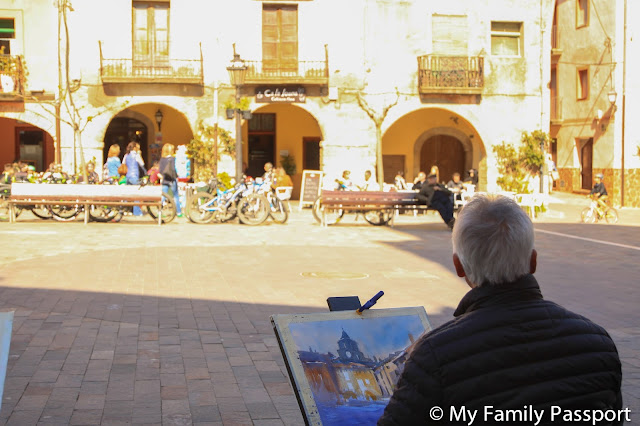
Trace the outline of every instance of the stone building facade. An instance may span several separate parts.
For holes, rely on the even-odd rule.
[[[336,178],[347,168],[357,180],[368,168],[376,173],[376,129],[381,135],[385,181],[392,181],[397,171],[404,171],[408,180],[437,164],[443,181],[472,168],[479,170],[481,190],[495,190],[497,175],[492,147],[504,141],[517,143],[523,131],[549,130],[550,54],[553,7],[552,0],[427,2],[412,0],[306,0],[266,1],[244,0],[220,3],[204,0],[176,1],[110,0],[108,9],[91,2],[73,1],[73,11],[68,10],[70,86],[75,103],[81,106],[82,144],[86,158],[102,162],[109,144],[139,140],[148,163],[162,143],[187,144],[201,122],[225,128],[235,135],[234,121],[226,119],[225,105],[235,95],[227,70],[235,49],[248,67],[241,94],[249,100],[253,118],[242,121],[243,158],[251,175],[259,173],[264,162],[280,163],[282,154],[294,157],[297,171],[293,178],[297,193],[303,169],[319,169]],[[78,149],[65,105],[55,114],[56,99],[66,99],[66,75],[58,76],[58,51],[64,65],[66,43],[58,47],[59,11],[50,0],[0,0],[0,26],[13,26],[10,55],[22,58],[29,72],[22,84],[7,88],[0,97],[0,162],[40,156],[39,168],[56,159],[71,171],[78,162]],[[234,158],[222,156],[219,170],[235,174]],[[38,149],[21,131],[42,132]],[[378,117],[391,105],[379,128],[365,111],[367,107]]]
[[[557,141],[554,154],[560,177],[555,186],[560,191],[586,192],[594,185],[593,178],[598,172],[605,175],[604,181],[614,205],[640,207],[640,139],[638,135],[640,123],[634,119],[640,112],[640,83],[636,77],[640,69],[637,21],[640,16],[640,7],[636,2],[625,0],[556,1],[552,30],[551,69],[550,81],[551,99],[550,135]]]

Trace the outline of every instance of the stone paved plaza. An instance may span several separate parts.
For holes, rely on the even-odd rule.
[[[181,218],[161,228],[148,219],[125,219],[122,223],[92,224],[41,221],[25,214],[16,224],[0,223],[0,310],[16,310],[0,423],[15,425],[56,424],[92,425],[103,424],[299,425],[304,424],[268,317],[275,313],[327,312],[326,297],[357,294],[364,301],[382,289],[386,293],[375,308],[424,306],[434,327],[447,321],[469,287],[453,272],[450,233],[436,215],[417,216],[400,215],[394,227],[374,227],[350,215],[338,226],[323,228],[316,224],[309,210],[298,211],[294,203],[292,216],[286,225],[267,224],[255,227],[232,224],[194,225]],[[617,344],[623,364],[625,407],[632,409],[632,424],[640,424],[640,261],[640,211],[622,208],[618,225],[578,223],[580,209],[588,204],[583,197],[556,194],[549,212],[536,221],[536,244],[539,254],[537,278],[545,296],[607,327]]]

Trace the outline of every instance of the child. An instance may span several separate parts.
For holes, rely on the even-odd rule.
[[[159,162],[155,160],[152,167],[147,171],[149,178],[150,183],[154,185],[160,183],[159,170]]]

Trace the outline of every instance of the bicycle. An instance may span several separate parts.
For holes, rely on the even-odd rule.
[[[595,223],[604,218],[607,223],[614,224],[618,222],[618,212],[614,208],[607,206],[603,209],[599,205],[597,198],[590,197],[591,199],[590,206],[583,209],[581,213],[581,219],[583,223]]]
[[[261,181],[255,180],[253,186],[253,192],[256,193],[264,194],[268,202],[269,210],[269,215],[276,223],[283,224],[288,220],[288,212],[285,204],[278,196],[275,189],[272,186],[270,181]]]
[[[269,215],[268,202],[265,196],[254,192],[254,188],[250,188],[244,180],[233,188],[222,191],[218,187],[216,178],[209,181],[209,189],[216,194],[205,192],[197,192],[189,198],[185,211],[188,219],[194,223],[203,224],[209,223],[215,220],[219,222],[226,222],[238,216],[240,222],[249,225],[257,225],[263,223]]]

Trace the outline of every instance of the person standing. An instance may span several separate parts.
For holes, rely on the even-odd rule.
[[[400,425],[431,424],[429,416],[435,412],[443,414],[442,424],[452,424],[452,410],[463,407],[467,413],[476,411],[481,424],[502,424],[500,419],[486,413],[527,410],[540,416],[540,420],[530,418],[520,423],[533,425],[600,424],[605,422],[573,422],[559,416],[551,417],[553,406],[571,412],[612,411],[618,419],[605,424],[621,424],[629,419],[629,409],[622,409],[621,385],[622,381],[621,363],[615,344],[605,329],[586,318],[544,298],[534,274],[537,268],[537,252],[534,247],[534,227],[528,216],[512,199],[502,196],[476,195],[460,212],[452,237],[454,267],[458,276],[464,278],[470,289],[460,302],[454,313],[454,319],[420,337],[409,356],[393,394],[377,425]],[[520,424],[516,421],[506,420],[504,424]],[[472,424],[466,421],[455,424]]]
[[[117,144],[113,144],[109,147],[108,156],[105,165],[106,172],[103,178],[105,179],[112,178],[119,179],[120,174],[119,174],[118,170],[122,163],[121,162],[119,157],[120,153],[120,146]]]
[[[175,146],[169,143],[165,143],[162,148],[161,154],[162,156],[159,163],[159,174],[162,184],[162,191],[169,196],[171,191],[174,201],[175,201],[177,216],[182,217],[181,207],[177,181],[178,176],[174,154],[175,152]]]
[[[123,162],[127,167],[126,177],[128,185],[139,185],[140,173],[141,169],[146,175],[146,170],[144,167],[144,161],[141,156],[139,143],[131,140],[127,147]],[[142,216],[142,211],[139,206],[133,206],[133,214],[136,216]]]

